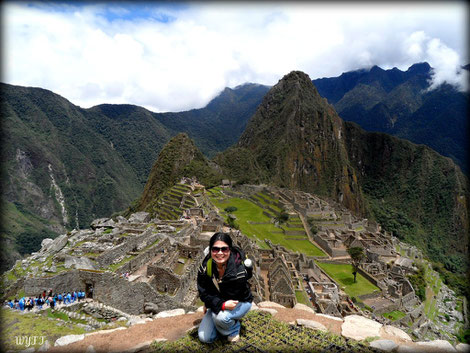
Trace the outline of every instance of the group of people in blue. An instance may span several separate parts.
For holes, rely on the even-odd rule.
[[[46,293],[45,289],[42,294],[38,295],[35,297],[24,297],[6,301],[5,305],[13,309],[17,309],[23,311],[25,310],[30,311],[35,307],[41,309],[49,307],[53,309],[55,308],[57,304],[61,305],[62,303],[65,305],[73,303],[85,299],[86,296],[84,291],[73,291],[58,293],[53,293],[52,289],[50,289]]]

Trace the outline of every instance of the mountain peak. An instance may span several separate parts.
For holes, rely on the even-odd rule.
[[[157,160],[153,166],[151,171],[143,193],[138,203],[137,208],[138,211],[147,210],[152,211],[149,208],[156,199],[167,189],[172,186],[182,177],[186,170],[184,169],[194,160],[203,163],[207,163],[203,155],[186,133],[180,133],[175,136],[164,146],[159,155]]]
[[[281,186],[302,190],[313,190],[323,195],[343,200],[345,205],[355,212],[361,213],[363,201],[357,192],[354,171],[348,169],[348,163],[342,134],[344,130],[343,123],[332,107],[320,95],[308,75],[300,71],[292,71],[281,79],[268,93],[260,106],[249,122],[237,145],[238,148],[248,150],[254,162],[250,159],[247,163],[259,167],[259,175],[266,175],[265,181]],[[342,179],[334,177],[341,175]]]
[[[419,74],[427,74],[431,70],[431,66],[427,62],[423,62],[421,63],[413,64],[413,65],[409,67],[407,71],[408,73]]]

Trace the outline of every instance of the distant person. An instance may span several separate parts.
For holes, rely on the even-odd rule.
[[[204,304],[204,316],[198,330],[199,340],[209,344],[216,339],[218,334],[227,337],[228,341],[235,342],[239,340],[240,326],[240,320],[251,308],[253,298],[248,281],[252,276],[251,260],[245,260],[245,255],[242,250],[232,245],[232,240],[228,234],[219,232],[212,236],[209,243],[209,252],[203,261],[198,271],[197,282],[199,295]]]

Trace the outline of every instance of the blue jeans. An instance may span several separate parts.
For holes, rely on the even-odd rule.
[[[210,343],[214,341],[217,337],[218,332],[224,336],[234,336],[240,333],[240,323],[238,320],[244,316],[250,309],[253,303],[249,302],[239,302],[233,310],[221,310],[218,314],[212,313],[211,309],[208,309],[200,324],[198,331],[199,338],[201,342]]]

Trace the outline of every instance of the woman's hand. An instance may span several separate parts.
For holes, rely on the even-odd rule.
[[[225,310],[232,310],[236,307],[239,302],[240,301],[234,300],[229,300],[225,302]]]

